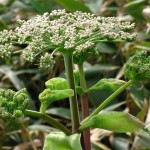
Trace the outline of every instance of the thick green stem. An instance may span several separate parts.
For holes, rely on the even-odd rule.
[[[40,118],[46,121],[53,126],[64,132],[65,134],[70,135],[72,134],[70,130],[68,129],[62,124],[57,121],[51,117],[45,114],[35,111],[29,110],[25,110],[25,112],[23,112],[27,115],[32,116],[39,118]]]
[[[73,96],[69,98],[70,104],[71,115],[72,123],[72,131],[73,133],[77,133],[78,131],[79,125],[80,127],[79,118],[79,112],[77,98],[76,94],[75,85],[73,70],[73,55],[71,51],[71,53],[67,52],[68,53],[63,53],[64,59],[65,68],[66,72],[66,76],[68,84],[68,88],[72,89],[74,92],[74,96]]]
[[[110,104],[110,102],[114,99],[122,92],[128,87],[134,83],[134,81],[130,80],[121,87],[117,90],[104,101],[91,115],[82,121],[81,126],[79,129],[81,132],[82,130],[82,124],[87,123],[85,122],[91,118],[96,115],[102,110],[109,104]]]
[[[88,96],[86,92],[85,94],[81,96],[81,101],[82,115],[82,119],[84,119],[88,116],[89,112],[89,109]],[[86,129],[83,133],[83,143],[84,141],[83,145],[85,146],[85,150],[89,150],[91,149],[90,140],[90,129]],[[85,75],[83,68],[83,64],[79,65],[78,65],[80,77],[80,85],[84,90],[85,92],[86,88],[86,84]]]

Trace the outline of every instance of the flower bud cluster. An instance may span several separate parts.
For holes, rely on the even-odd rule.
[[[41,56],[40,61],[39,68],[43,70],[48,70],[53,68],[55,63],[52,56],[50,54],[47,53],[43,56]]]
[[[9,58],[11,56],[12,50],[12,44],[8,44],[6,43],[2,45],[0,45],[0,56],[5,59]]]
[[[19,20],[18,22],[19,26],[13,31],[5,31],[1,33],[2,37],[6,34],[6,38],[0,39],[0,43],[3,43],[7,41],[12,43],[25,44],[29,45],[23,51],[23,55],[24,59],[31,62],[36,56],[44,51],[49,51],[50,46],[55,49],[57,48],[61,48],[61,51],[73,51],[77,50],[79,55],[79,52],[83,51],[85,52],[90,50],[88,49],[93,49],[97,43],[101,40],[127,40],[131,41],[136,38],[136,34],[131,32],[134,28],[135,24],[131,24],[130,22],[121,22],[118,18],[112,17],[97,17],[93,14],[77,11],[73,13],[68,13],[64,10],[55,10],[50,13],[46,13],[40,17],[40,15],[27,21],[23,21]]]
[[[5,90],[6,89],[0,89],[0,116],[1,114],[2,118],[7,119],[17,119],[22,117],[23,115],[24,110],[28,107],[29,103],[28,95],[26,89],[23,89],[17,92],[14,91],[9,89]]]
[[[131,80],[138,81],[146,80],[150,80],[150,56],[148,56],[146,51],[142,50],[143,51],[139,51],[130,59],[129,60],[127,63],[124,71],[125,77]]]

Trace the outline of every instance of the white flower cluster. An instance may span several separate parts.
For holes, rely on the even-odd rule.
[[[77,46],[76,49],[78,52],[88,49],[92,48],[95,44],[92,42],[88,41],[84,43]]]
[[[9,30],[4,30],[0,32],[0,43],[3,44],[8,42],[12,36],[13,32],[12,30],[8,31]]]
[[[9,58],[11,56],[12,50],[12,44],[7,44],[7,43],[3,45],[0,45],[0,56],[5,59]]]
[[[55,62],[53,61],[53,57],[49,54],[47,53],[43,56],[41,56],[40,61],[39,68],[45,70],[49,70],[50,69],[51,70],[54,66]]]
[[[94,47],[101,40],[128,40],[130,41],[136,39],[136,34],[132,32],[132,28],[133,30],[135,25],[128,22],[121,22],[118,18],[110,17],[104,18],[106,17],[97,17],[93,14],[77,11],[73,13],[68,13],[64,10],[55,10],[50,13],[46,13],[41,16],[37,16],[27,21],[23,21],[19,20],[18,22],[19,26],[13,31],[4,31],[0,33],[0,43],[4,43],[11,40],[11,43],[26,44],[29,46],[23,51],[23,57],[28,61],[32,61],[37,54],[50,49],[50,47],[54,48],[59,48],[66,51],[70,50],[73,51],[77,50],[78,52],[83,51],[85,52]]]

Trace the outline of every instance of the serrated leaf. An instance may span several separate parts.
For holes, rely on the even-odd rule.
[[[53,78],[49,80],[46,82],[45,81],[46,88],[50,89],[51,90],[62,90],[67,89],[67,82],[64,78],[56,77],[58,78]]]
[[[41,103],[40,112],[44,113],[47,108],[52,102],[57,101],[70,97],[74,95],[74,91],[72,89],[56,90],[51,91],[50,89],[45,89],[41,94],[40,92],[39,99]]]
[[[80,139],[81,135],[79,134],[75,134],[68,136],[61,132],[53,132],[48,135],[46,137],[43,150],[82,150],[81,144],[80,143]]]
[[[135,132],[140,130],[143,129],[144,129],[144,124],[137,118],[128,113],[123,112],[109,111],[105,111],[101,112],[85,122],[81,127],[80,129],[83,130],[90,127],[96,128],[100,128],[103,129],[108,130],[119,133],[131,132]]]
[[[101,79],[100,81],[86,91],[89,92],[98,90],[105,91],[114,92],[115,91],[126,83],[125,81],[116,79]]]

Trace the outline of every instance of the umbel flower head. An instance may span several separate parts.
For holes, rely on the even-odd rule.
[[[131,57],[127,63],[124,71],[125,77],[131,80],[136,81],[150,80],[150,56],[148,56],[147,51],[141,50],[143,51],[137,51],[137,52],[132,58]]]
[[[0,116],[2,116],[2,118],[7,119],[11,119],[15,120],[22,117],[23,115],[24,110],[29,106],[29,102],[28,95],[26,89],[23,89],[17,92],[14,91],[9,89],[5,90],[7,89],[0,89]]]
[[[93,51],[96,44],[101,41],[119,40],[120,41],[124,40],[131,41],[136,38],[136,34],[131,32],[135,28],[135,24],[128,22],[121,22],[118,18],[112,17],[98,17],[93,14],[77,11],[73,13],[68,13],[64,10],[55,10],[50,13],[45,13],[41,16],[37,16],[33,19],[26,21],[20,20],[18,21],[19,27],[12,31],[2,31],[0,34],[0,42],[2,45],[6,43],[19,44],[27,44],[28,46],[22,50],[22,54],[25,60],[31,62],[35,59],[34,58],[41,55],[41,53],[48,51],[52,49],[56,49],[62,52],[77,52],[73,55],[77,54],[76,59],[81,57],[78,56],[86,53],[95,54],[91,51]]]

